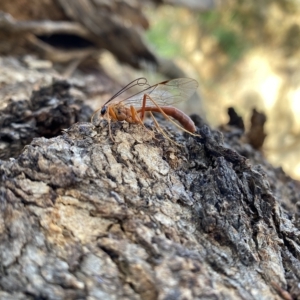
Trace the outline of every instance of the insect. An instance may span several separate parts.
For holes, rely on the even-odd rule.
[[[198,86],[198,84],[196,80],[188,78],[180,78],[164,81],[153,85],[149,85],[146,78],[138,78],[127,85],[114,95],[100,108],[92,115],[92,123],[96,114],[100,113],[101,117],[106,118],[109,123],[109,132],[111,139],[112,138],[110,126],[110,121],[126,121],[129,123],[136,123],[144,125],[145,112],[149,112],[157,128],[169,139],[160,127],[152,113],[153,112],[161,113],[165,118],[169,120],[182,130],[192,135],[195,135],[196,128],[194,123],[189,116],[171,105],[183,101],[187,101],[195,92]],[[137,86],[142,87],[142,91],[135,94],[120,101],[117,98],[126,91]],[[176,119],[176,122],[170,118]]]

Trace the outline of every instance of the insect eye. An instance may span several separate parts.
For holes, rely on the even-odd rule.
[[[101,114],[102,116],[106,113],[107,109],[107,108],[105,105],[101,110]]]

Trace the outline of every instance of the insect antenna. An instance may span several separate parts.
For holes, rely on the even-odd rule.
[[[104,106],[106,105],[114,99],[116,98],[123,93],[128,90],[134,87],[135,86],[145,86],[145,85],[149,87],[150,85],[148,83],[147,79],[143,77],[136,79],[131,82],[125,86],[109,99],[104,105]]]

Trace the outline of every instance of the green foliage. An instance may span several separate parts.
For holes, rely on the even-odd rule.
[[[161,56],[170,58],[181,55],[181,50],[180,41],[177,41],[172,38],[171,34],[172,28],[174,25],[174,21],[172,20],[160,19],[157,23],[152,26],[150,30],[146,32],[146,37],[149,42],[156,48],[156,52],[158,52]]]
[[[218,43],[220,49],[229,57],[229,61],[233,62],[241,58],[247,48],[247,42],[238,29],[239,28],[238,24],[241,19],[235,14],[225,14],[219,11],[209,11],[211,12],[206,12],[199,15],[199,22],[200,30],[204,32],[205,35],[211,35],[215,37]]]
[[[207,29],[215,27],[219,22],[221,17],[219,12],[217,11],[207,11],[209,12],[205,12],[199,15],[199,23],[205,26]]]
[[[233,61],[237,60],[241,57],[245,50],[246,49],[245,42],[241,37],[232,31],[229,30],[225,28],[216,28],[213,34],[218,40],[219,45],[222,50],[228,55],[231,61]]]

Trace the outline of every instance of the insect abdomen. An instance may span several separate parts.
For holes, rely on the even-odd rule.
[[[159,110],[159,108],[157,107],[145,107],[145,111],[148,111],[157,112],[161,113],[160,109],[166,114],[169,116],[170,116],[176,120],[181,124],[183,128],[192,133],[194,133],[196,130],[195,124],[194,123],[190,117],[175,107],[161,106]]]

